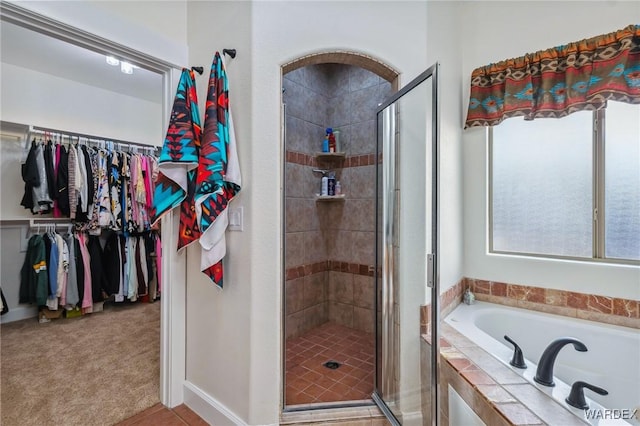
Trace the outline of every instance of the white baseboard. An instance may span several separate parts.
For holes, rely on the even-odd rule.
[[[247,424],[238,416],[217,400],[209,395],[191,382],[184,381],[184,403],[194,412],[211,425],[231,425],[246,426]]]
[[[36,319],[38,315],[38,311],[37,307],[26,307],[22,307],[10,308],[8,312],[0,317],[0,323],[4,324],[7,323],[20,320],[32,318]]]

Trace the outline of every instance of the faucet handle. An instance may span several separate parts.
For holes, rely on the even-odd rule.
[[[568,404],[576,408],[582,409],[586,409],[589,407],[585,400],[584,393],[584,388],[589,389],[601,395],[608,395],[608,391],[604,389],[588,383],[583,381],[577,381],[573,383],[569,396],[565,400]]]
[[[523,354],[521,349],[518,344],[506,335],[505,334],[504,338],[507,342],[511,343],[514,347],[514,353],[512,358],[509,364],[517,368],[524,369],[528,368],[524,360]]]

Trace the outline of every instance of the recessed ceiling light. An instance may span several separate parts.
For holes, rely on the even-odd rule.
[[[120,64],[120,61],[114,57],[112,56],[106,56],[106,63],[112,66],[116,66]]]
[[[121,72],[127,74],[133,74],[133,68],[134,68],[132,64],[123,61],[120,65],[121,65]]]

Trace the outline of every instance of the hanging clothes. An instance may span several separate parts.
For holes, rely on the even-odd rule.
[[[41,235],[33,235],[29,240],[25,260],[21,269],[20,280],[19,303],[37,304],[38,306],[46,304],[48,293],[47,266],[44,240]]]
[[[88,250],[90,259],[92,298],[93,303],[101,302],[105,300],[103,294],[107,294],[108,285],[103,264],[103,251],[100,242],[99,237],[92,235],[88,235]]]
[[[104,269],[104,274],[106,279],[105,284],[105,293],[110,296],[118,294],[121,286],[121,268],[120,245],[118,235],[114,232],[110,232],[107,238],[102,255],[102,265]]]
[[[25,163],[21,165],[22,178],[25,184],[24,194],[20,204],[26,208],[31,210],[34,214],[38,212],[34,208],[34,188],[40,186],[40,181],[36,159],[36,141],[33,139]]]
[[[39,175],[39,185],[33,187],[33,202],[35,211],[39,213],[48,213],[52,207],[52,201],[49,195],[49,191],[47,181],[47,168],[44,156],[43,146],[40,144],[36,144],[35,153],[35,157],[37,168],[37,172]]]
[[[122,229],[122,216],[121,212],[122,208],[121,203],[121,196],[120,191],[122,190],[121,167],[122,157],[120,153],[115,152],[111,155],[109,179],[109,186],[111,205],[111,210],[113,218],[113,229]]]
[[[78,292],[78,277],[76,265],[77,265],[76,248],[76,240],[70,233],[65,239],[68,249],[68,259],[67,282],[65,299],[66,303],[62,305],[67,309],[72,309],[77,305],[80,300]]]
[[[43,156],[45,164],[45,169],[48,192],[49,197],[52,201],[51,207],[53,208],[53,202],[57,197],[57,190],[55,182],[55,176],[54,172],[55,168],[55,163],[53,151],[53,145],[51,139],[43,146]]]
[[[68,190],[70,211],[69,216],[71,219],[75,219],[77,210],[78,200],[78,192],[79,182],[81,182],[81,178],[79,175],[78,153],[76,147],[69,145],[68,164]]]
[[[90,255],[87,246],[87,235],[80,233],[77,236],[79,243],[79,247],[81,255],[83,274],[83,296],[81,306],[83,313],[91,313],[93,310],[93,291],[92,279],[91,264]]]
[[[57,206],[60,213],[58,217],[66,216],[67,218],[70,214],[69,201],[69,191],[68,187],[69,179],[69,171],[68,166],[69,156],[67,150],[63,145],[59,145],[59,162],[57,172],[57,185],[58,189]]]

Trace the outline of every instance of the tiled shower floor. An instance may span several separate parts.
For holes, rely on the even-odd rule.
[[[331,323],[325,323],[296,338],[288,339],[286,346],[286,405],[292,405],[370,399],[373,391],[374,377],[374,333],[368,333]],[[322,365],[329,360],[341,363],[339,368],[333,370]]]

